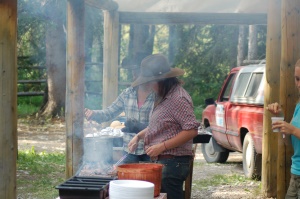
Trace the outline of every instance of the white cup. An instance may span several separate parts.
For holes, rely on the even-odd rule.
[[[284,117],[271,117],[272,123],[272,124],[277,121],[283,121],[284,119]],[[280,132],[280,128],[275,128],[277,129],[273,129],[273,132]]]

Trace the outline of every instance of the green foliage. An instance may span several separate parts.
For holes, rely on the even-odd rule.
[[[204,107],[200,105],[195,107],[194,108],[194,113],[196,117],[197,120],[200,121],[201,121],[203,109]],[[194,98],[196,98],[195,96]]]
[[[17,104],[18,115],[19,117],[23,117],[29,115],[31,115],[35,113],[39,110],[41,105],[43,101],[43,97],[41,96],[32,96],[28,97],[18,97]]]
[[[120,39],[120,64],[122,60],[127,56],[128,52],[130,36],[130,25],[126,25],[126,24],[121,26],[121,35],[122,35]]]
[[[237,27],[217,26],[208,25],[204,26],[195,26],[178,26],[177,31],[180,39],[178,43],[179,48],[179,52],[176,57],[175,62],[176,66],[184,69],[186,72],[183,78],[184,86],[193,98],[194,104],[196,107],[204,105],[204,100],[211,97],[216,98],[226,75],[234,64],[236,59],[235,55],[237,43],[237,39],[233,39],[233,35],[237,35]]]
[[[263,25],[257,25],[257,46],[258,50],[257,48],[258,59],[265,59],[266,57],[266,44],[267,30],[267,26]]]
[[[17,38],[18,46],[17,51],[18,49],[18,57],[21,57],[23,59],[18,59],[18,65],[44,65],[45,61],[46,50],[45,43],[45,33],[47,24],[46,23],[46,18],[43,12],[41,2],[37,0],[18,0],[18,33]]]
[[[168,37],[169,31],[169,27],[166,25],[157,25],[155,38],[154,41],[154,46],[153,53],[161,53],[167,55],[168,55],[169,38]]]
[[[31,150],[21,151],[18,152],[17,167],[18,178],[17,179],[17,186],[18,196],[21,198],[37,198],[50,199],[58,197],[58,192],[55,188],[58,184],[64,181],[65,163],[65,154],[57,153],[36,153],[33,147]]]
[[[176,29],[177,35],[176,40],[170,42],[177,42],[178,53],[176,54],[174,65],[185,70],[185,74],[183,78],[185,89],[189,92],[192,97],[196,112],[199,107],[204,107],[204,100],[208,98],[217,98],[220,90],[227,74],[229,73],[230,69],[236,66],[236,62],[238,35],[238,26],[228,25],[205,25],[201,26],[197,25],[178,25]],[[258,53],[260,58],[264,58],[265,54],[265,39],[266,32],[265,25],[259,28],[258,35]]]

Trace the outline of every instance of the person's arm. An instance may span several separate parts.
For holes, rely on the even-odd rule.
[[[291,141],[290,134],[294,134],[296,137],[300,138],[300,132],[298,132],[300,129],[296,130],[294,130],[294,128],[298,129],[290,124],[284,121],[277,121],[272,124],[272,129],[280,128],[280,132],[284,134],[284,138],[283,140],[286,146],[287,145],[291,145]],[[268,105],[266,109],[270,111],[272,113],[276,115],[282,115],[282,109],[279,103],[275,102]],[[293,132],[295,133],[292,133]]]
[[[123,91],[111,105],[105,109],[101,110],[93,110],[85,109],[85,115],[88,121],[89,120],[93,120],[99,123],[106,122],[111,120],[115,118],[121,114],[124,110],[125,97],[127,90]]]
[[[128,144],[128,148],[130,152],[131,150],[131,152],[135,151],[138,145],[139,140],[143,140],[145,136],[146,132],[147,130],[148,132],[148,128],[146,128],[144,129],[135,135],[132,139]]]
[[[300,129],[296,127],[291,124],[284,121],[278,121],[273,123],[272,129],[279,128],[280,128],[280,132],[285,134],[288,135],[293,135],[299,139],[300,139]]]
[[[151,157],[155,157],[162,153],[163,151],[171,149],[179,146],[182,145],[195,137],[198,133],[197,129],[191,129],[189,130],[184,130],[182,131],[174,137],[166,141],[152,146],[147,149],[146,150],[145,152]]]
[[[282,113],[282,111],[281,107],[279,103],[275,102],[276,103],[272,103],[268,105],[267,105],[266,109],[272,113],[276,115],[278,115]]]

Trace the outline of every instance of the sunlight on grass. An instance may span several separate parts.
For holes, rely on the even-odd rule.
[[[35,152],[34,148],[30,149],[32,150],[20,151],[18,152],[17,167],[17,186],[18,198],[37,198],[50,199],[58,197],[58,190],[55,189],[55,185],[56,186],[64,181],[65,171],[65,154],[61,153],[44,153],[46,152],[38,153]]]

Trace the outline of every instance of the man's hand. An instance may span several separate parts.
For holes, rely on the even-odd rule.
[[[87,120],[91,120],[94,112],[92,110],[85,108],[84,111],[85,116]]]

